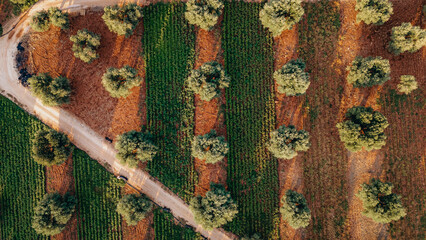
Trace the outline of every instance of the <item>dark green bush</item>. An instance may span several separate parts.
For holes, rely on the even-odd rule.
[[[15,14],[15,12],[22,12],[26,10],[30,7],[37,2],[39,1],[37,0],[9,0],[14,6],[14,13],[15,15],[19,15],[20,14]]]
[[[34,209],[34,214],[32,222],[32,226],[35,231],[39,234],[50,236],[55,235],[59,233],[65,228],[67,223],[70,219],[75,209],[76,199],[68,193],[63,196],[57,193],[53,193],[49,194],[46,194],[43,198]]]
[[[123,216],[127,223],[127,225],[132,226],[137,225],[139,221],[145,218],[148,213],[152,210],[152,202],[143,195],[129,194],[121,198],[117,205],[117,209],[116,210],[119,214]]]
[[[32,157],[36,162],[45,166],[59,165],[66,161],[72,152],[73,148],[69,140],[65,134],[57,132],[52,129],[41,129],[36,132],[32,141]]]
[[[355,87],[369,87],[382,84],[390,79],[390,74],[391,70],[389,60],[385,59],[381,57],[368,57],[364,58],[357,56],[350,66],[346,67],[349,72],[347,77],[347,81]]]
[[[111,96],[116,98],[123,97],[127,97],[130,93],[130,89],[140,84],[143,78],[137,76],[137,70],[127,65],[120,69],[114,68],[109,68],[103,76],[102,79],[102,83],[105,88],[110,94]]]
[[[274,72],[274,78],[277,83],[278,87],[278,92],[286,94],[288,96],[297,96],[305,93],[308,88],[310,84],[309,78],[309,74],[306,72],[304,72],[306,66],[303,60],[299,59],[295,60],[291,60],[280,69]]]
[[[126,164],[130,167],[133,168],[137,167],[138,161],[142,162],[151,161],[156,154],[158,149],[152,142],[152,135],[148,133],[137,132],[133,130],[122,134],[118,136],[116,140],[115,147],[118,152],[116,157],[122,162],[120,163]]]
[[[311,212],[307,204],[305,197],[301,194],[291,190],[288,190],[281,200],[282,206],[280,210],[282,217],[282,219],[288,222],[290,226],[296,229],[303,227],[308,227],[311,217]]]
[[[341,141],[344,142],[345,146],[349,151],[356,152],[362,150],[363,146],[368,151],[375,149],[379,149],[386,144],[386,137],[383,130],[389,125],[385,116],[369,107],[368,108],[359,106],[360,107],[354,107],[348,110],[346,114],[343,122],[337,124],[337,126],[340,136]]]
[[[78,58],[87,63],[89,63],[98,58],[99,56],[96,50],[100,45],[100,41],[101,37],[98,35],[87,30],[88,29],[84,29],[82,30],[78,30],[77,34],[70,37],[70,40],[74,43],[72,47],[72,51],[74,52],[74,57]]]
[[[225,156],[228,152],[229,148],[228,145],[223,136],[217,136],[215,131],[211,129],[211,132],[204,135],[200,135],[195,137],[192,143],[192,156],[199,159],[203,160],[207,163],[211,163],[213,164],[217,162],[222,161]]]
[[[41,74],[35,75],[28,79],[29,86],[32,93],[38,98],[40,98],[43,103],[48,106],[58,106],[64,104],[69,103],[70,99],[71,91],[71,87],[68,79],[60,76],[54,79],[50,75],[46,73],[39,73]]]
[[[37,12],[32,16],[32,20],[30,23],[31,28],[35,31],[39,32],[43,32],[47,31],[50,27],[50,19],[49,14],[47,11],[43,10],[38,12]]]
[[[309,138],[309,134],[306,130],[301,130],[297,131],[295,127],[291,125],[287,127],[284,125],[275,130],[270,133],[270,139],[267,146],[268,149],[276,158],[291,159],[298,155],[297,151],[306,151],[310,148]]]
[[[102,17],[109,30],[120,35],[124,35],[128,37],[133,34],[133,32],[142,17],[142,8],[135,4],[126,4],[121,7],[117,6],[118,5],[112,6],[106,6],[104,9],[104,13]]]
[[[398,220],[406,215],[405,209],[402,205],[401,201],[401,197],[393,193],[392,192],[393,185],[390,183],[384,183],[377,179],[372,178],[369,185],[365,183],[361,185],[362,189],[355,195],[360,198],[363,203],[364,210],[362,213],[363,215],[372,219],[378,223],[387,223]]]
[[[52,24],[53,25],[62,29],[68,29],[69,27],[69,22],[68,13],[63,12],[56,7],[52,7],[48,9],[49,17],[49,18]]]
[[[391,18],[389,17],[393,14],[393,10],[392,3],[388,0],[357,0],[355,8],[358,12],[356,19],[358,23],[362,21],[368,24],[382,25],[383,24]]]
[[[222,12],[224,5],[221,0],[188,0],[186,4],[186,8],[185,17],[189,23],[193,25],[197,25],[201,28],[208,31],[212,29],[216,24]]]
[[[402,23],[401,26],[397,26],[392,28],[391,40],[389,44],[389,50],[396,55],[398,55],[402,53],[407,52],[413,53],[419,50],[426,45],[426,30],[422,29],[418,26],[412,26],[411,23]]]
[[[400,78],[400,82],[397,86],[397,88],[400,93],[407,94],[411,93],[413,91],[418,88],[418,86],[415,77],[411,75],[402,75]]]
[[[301,4],[301,0],[271,0],[266,3],[262,9],[259,14],[260,20],[264,27],[268,28],[274,37],[280,35],[282,31],[292,29],[293,25],[299,22],[304,14],[304,10]]]
[[[3,28],[1,23],[0,25],[0,36],[4,35],[3,34]]]

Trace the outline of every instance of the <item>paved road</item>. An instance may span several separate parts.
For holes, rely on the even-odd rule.
[[[22,35],[29,30],[28,23],[28,18],[24,17],[12,32],[0,39],[0,93],[15,102],[28,112],[34,115],[50,126],[67,134],[75,145],[79,148],[85,151],[114,174],[121,174],[125,176],[129,179],[129,183],[139,189],[150,198],[159,205],[171,209],[174,216],[185,220],[204,236],[213,239],[232,239],[236,237],[220,229],[215,229],[211,231],[207,231],[195,223],[194,218],[187,205],[178,196],[174,194],[144,171],[139,169],[134,170],[120,164],[118,160],[115,158],[116,152],[112,145],[106,141],[81,121],[70,113],[62,109],[55,107],[47,107],[42,104],[40,100],[33,97],[28,90],[19,84],[17,71],[14,67],[15,63],[14,58],[18,44]],[[30,16],[40,9],[46,9],[52,6],[75,9],[87,7],[102,6],[124,1],[110,0],[86,0],[64,1],[45,1],[38,2],[27,14]],[[132,1],[134,2],[145,3],[147,1]],[[10,27],[13,22],[6,26],[6,28]]]

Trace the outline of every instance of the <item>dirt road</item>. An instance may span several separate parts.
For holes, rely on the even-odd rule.
[[[177,196],[145,172],[138,169],[134,170],[120,164],[118,160],[115,158],[116,152],[112,145],[82,122],[70,113],[62,109],[55,107],[47,107],[43,105],[40,100],[32,96],[30,92],[19,83],[18,78],[18,74],[15,68],[14,56],[20,39],[29,29],[28,24],[29,18],[27,17],[22,19],[13,31],[0,39],[0,93],[13,101],[29,113],[34,115],[48,125],[67,134],[75,145],[86,152],[109,170],[116,175],[120,174],[125,176],[129,179],[129,183],[141,190],[146,195],[159,205],[169,208],[175,217],[183,219],[190,225],[194,226],[197,232],[210,239],[232,239],[236,237],[220,229],[216,229],[208,231],[195,223],[194,218],[187,205]],[[32,8],[28,14],[30,16],[41,9],[46,9],[52,6],[57,6],[63,9],[74,9],[76,10],[84,8],[109,5],[119,3],[123,3],[125,1],[107,0],[72,0],[68,1],[41,1]],[[5,30],[9,29],[14,23],[12,21],[5,26]],[[132,1],[141,4],[147,4],[147,1]]]

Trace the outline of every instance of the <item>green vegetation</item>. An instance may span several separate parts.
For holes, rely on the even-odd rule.
[[[392,4],[389,0],[357,0],[355,8],[358,12],[357,17],[357,21],[358,23],[362,21],[366,23],[366,24],[370,24],[381,25],[388,21],[393,13],[393,9]]]
[[[298,155],[297,151],[306,151],[310,148],[309,137],[309,133],[304,130],[298,130],[292,125],[287,126],[283,125],[276,130],[270,133],[270,138],[269,142],[267,146],[268,149],[276,158],[291,159]]]
[[[0,151],[0,212],[0,239],[47,239],[36,233],[31,227],[31,223],[34,212],[34,208],[39,200],[45,195],[45,172],[43,167],[35,162],[31,157],[31,136],[44,125],[5,97],[0,96],[0,132],[1,136]]]
[[[407,52],[413,53],[416,52],[424,46],[426,46],[426,30],[422,29],[418,26],[412,26],[411,23],[402,23],[401,26],[397,26],[392,28],[391,40],[389,44],[389,50],[396,55]]]
[[[81,150],[76,149],[73,154],[73,167],[75,183],[76,196],[78,200],[77,204],[78,218],[78,239],[122,239],[121,219],[120,216],[116,211],[116,205],[119,200],[120,194],[120,190],[122,185],[116,177],[105,170],[104,166],[100,165]]]
[[[63,162],[67,160],[71,153],[73,148],[70,142],[65,134],[57,132],[52,129],[44,128],[46,129],[40,129],[36,132],[32,141],[32,157],[36,162],[45,166],[49,166],[62,164]]]
[[[69,27],[69,18],[68,13],[63,12],[56,7],[52,7],[48,9],[49,14],[49,18],[52,24],[53,25],[62,29],[68,29]]]
[[[262,22],[263,26],[269,29],[274,37],[278,36],[285,30],[292,29],[293,25],[294,25],[300,21],[304,13],[304,10],[301,4],[302,0],[270,0],[264,5],[263,9],[259,12],[260,21]]]
[[[210,186],[210,191],[207,192],[205,197],[198,196],[193,198],[190,202],[189,207],[194,216],[196,222],[202,225],[205,229],[209,230],[220,227],[225,224],[232,221],[238,212],[237,205],[231,197],[230,193],[226,191],[224,186],[222,185],[211,183]]]
[[[149,172],[171,190],[187,201],[192,198],[197,177],[194,168],[194,161],[191,155],[191,144],[194,137],[194,103],[193,96],[185,86],[185,80],[193,66],[195,38],[194,28],[188,25],[184,17],[185,7],[184,3],[174,3],[168,4],[158,3],[144,8],[144,32],[143,36],[144,56],[146,63],[146,80],[147,89],[146,93],[147,121],[147,126],[150,132],[156,137],[155,142],[158,147],[158,153],[148,165]]]
[[[119,35],[124,35],[128,37],[133,34],[133,32],[142,17],[142,7],[135,4],[126,4],[120,7],[116,5],[114,6],[106,6],[104,9],[104,13],[102,17],[109,30],[118,34]]]
[[[153,211],[154,213],[154,219],[153,221],[155,233],[155,239],[162,240],[202,240],[201,235],[190,228],[175,224],[175,219],[171,213],[165,213],[160,211],[162,210],[157,208]]]
[[[247,236],[241,238],[241,240],[262,240],[262,238],[257,234],[253,234],[251,237]]]
[[[122,215],[122,216],[126,221],[129,226],[137,225],[138,222],[146,217],[146,216],[152,209],[152,202],[144,196],[140,195],[133,194],[129,194],[121,198],[117,205],[117,212]]]
[[[119,68],[108,68],[106,72],[102,77],[102,83],[105,88],[110,94],[111,96],[116,98],[123,97],[127,97],[130,93],[130,89],[138,85],[142,82],[142,78],[137,76],[137,70],[127,65],[122,68],[118,69]]]
[[[393,185],[389,182],[384,183],[377,179],[371,179],[369,184],[362,184],[362,189],[358,192],[356,196],[360,198],[363,203],[364,209],[365,210],[361,213],[365,216],[371,218],[376,222],[381,223],[387,223],[398,220],[406,215],[406,212],[404,208],[401,203],[401,197],[393,193],[392,192]]]
[[[137,132],[133,130],[122,134],[118,136],[116,140],[115,147],[118,152],[116,156],[122,164],[126,164],[130,167],[133,168],[137,167],[138,162],[152,161],[157,152],[158,148],[152,143],[153,136],[147,132]]]
[[[57,193],[51,193],[45,195],[35,208],[34,211],[32,226],[37,233],[40,234],[50,236],[55,235],[59,233],[65,228],[67,223],[70,219],[75,210],[76,201],[75,197],[67,193],[63,196]]]
[[[278,85],[278,92],[286,94],[286,96],[298,96],[304,94],[308,88],[310,84],[309,78],[309,74],[304,71],[306,66],[303,60],[299,59],[295,60],[291,60],[280,69],[274,72],[274,78]]]
[[[72,47],[72,51],[74,52],[74,57],[78,58],[87,63],[91,63],[91,62],[99,57],[98,52],[97,54],[96,49],[100,46],[100,42],[101,36],[91,32],[86,29],[81,29],[83,30],[78,30],[76,35],[72,35],[69,40],[74,43]]]
[[[311,213],[306,201],[305,197],[301,194],[291,190],[287,190],[281,201],[283,205],[280,209],[281,215],[282,213],[282,218],[288,222],[290,226],[296,229],[308,226],[311,218]]]
[[[188,87],[191,90],[196,94],[199,94],[201,99],[205,101],[209,101],[216,97],[220,96],[220,89],[228,87],[230,82],[230,77],[226,76],[225,72],[223,68],[219,63],[215,62],[209,62],[204,64],[197,70],[192,70],[186,81],[187,81]]]
[[[42,10],[33,15],[31,20],[30,25],[33,30],[37,32],[43,32],[47,31],[50,27],[50,20],[48,11]]]
[[[269,133],[275,129],[275,108],[273,90],[274,86],[273,73],[273,61],[272,36],[261,24],[258,17],[261,5],[256,3],[236,2],[225,2],[222,47],[224,52],[225,70],[232,80],[232,84],[226,90],[226,96],[227,102],[225,114],[229,147],[227,173],[227,184],[233,198],[238,205],[239,212],[234,220],[226,225],[226,229],[240,236],[249,235],[256,233],[261,234],[263,239],[279,239],[279,185],[277,165],[277,160],[273,158],[266,148]]]
[[[208,31],[212,29],[216,24],[222,12],[224,6],[222,0],[189,0],[186,4],[186,8],[185,17],[189,24],[196,25],[203,29]]]
[[[19,15],[19,12],[22,12],[26,10],[30,7],[37,2],[39,1],[37,0],[8,0],[12,3],[13,3],[15,9],[14,10],[14,14],[15,12],[18,13],[14,15]]]
[[[354,60],[351,65],[346,68],[349,72],[347,77],[347,81],[355,87],[369,87],[382,84],[390,79],[390,74],[391,70],[389,60],[385,59],[381,57],[368,57],[364,58],[357,56]]]
[[[399,92],[404,94],[408,94],[417,89],[418,87],[418,85],[414,76],[410,75],[403,75],[400,77],[400,81],[398,85],[397,84],[397,88]]]
[[[383,130],[388,127],[389,124],[385,116],[369,107],[368,108],[360,106],[350,108],[346,113],[344,122],[337,124],[341,140],[349,151],[356,152],[361,150],[364,148],[368,151],[375,149],[381,149],[386,143],[386,137]]]
[[[226,154],[228,153],[229,149],[228,145],[223,136],[217,136],[216,131],[212,130],[210,132],[204,135],[200,135],[195,137],[192,145],[192,156],[199,159],[203,160],[207,163],[213,164],[223,160]]]
[[[40,73],[37,75],[35,75],[28,79],[30,89],[32,93],[38,98],[40,98],[44,105],[51,106],[58,106],[64,104],[69,103],[70,99],[71,91],[71,87],[68,79],[64,77],[60,76],[54,79],[47,73]]]

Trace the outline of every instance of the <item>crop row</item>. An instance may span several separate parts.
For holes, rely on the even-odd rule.
[[[154,212],[154,218],[153,222],[155,233],[155,239],[162,240],[176,239],[185,240],[194,240],[201,239],[200,234],[195,232],[189,228],[185,228],[179,225],[177,225],[172,214],[163,212],[162,213],[161,209],[155,209]]]
[[[275,111],[273,90],[274,84],[273,75],[273,60],[272,37],[261,25],[258,17],[261,5],[256,3],[234,2],[225,2],[222,47],[224,52],[225,68],[227,73],[231,78],[231,85],[226,91],[227,106],[225,116],[230,150],[228,154],[228,176],[227,183],[233,199],[237,201],[239,212],[237,216],[226,228],[236,234],[241,235],[250,235],[254,233],[259,233],[266,239],[279,239],[279,187],[277,161],[267,150],[265,145],[269,138],[269,132],[275,129]]]

